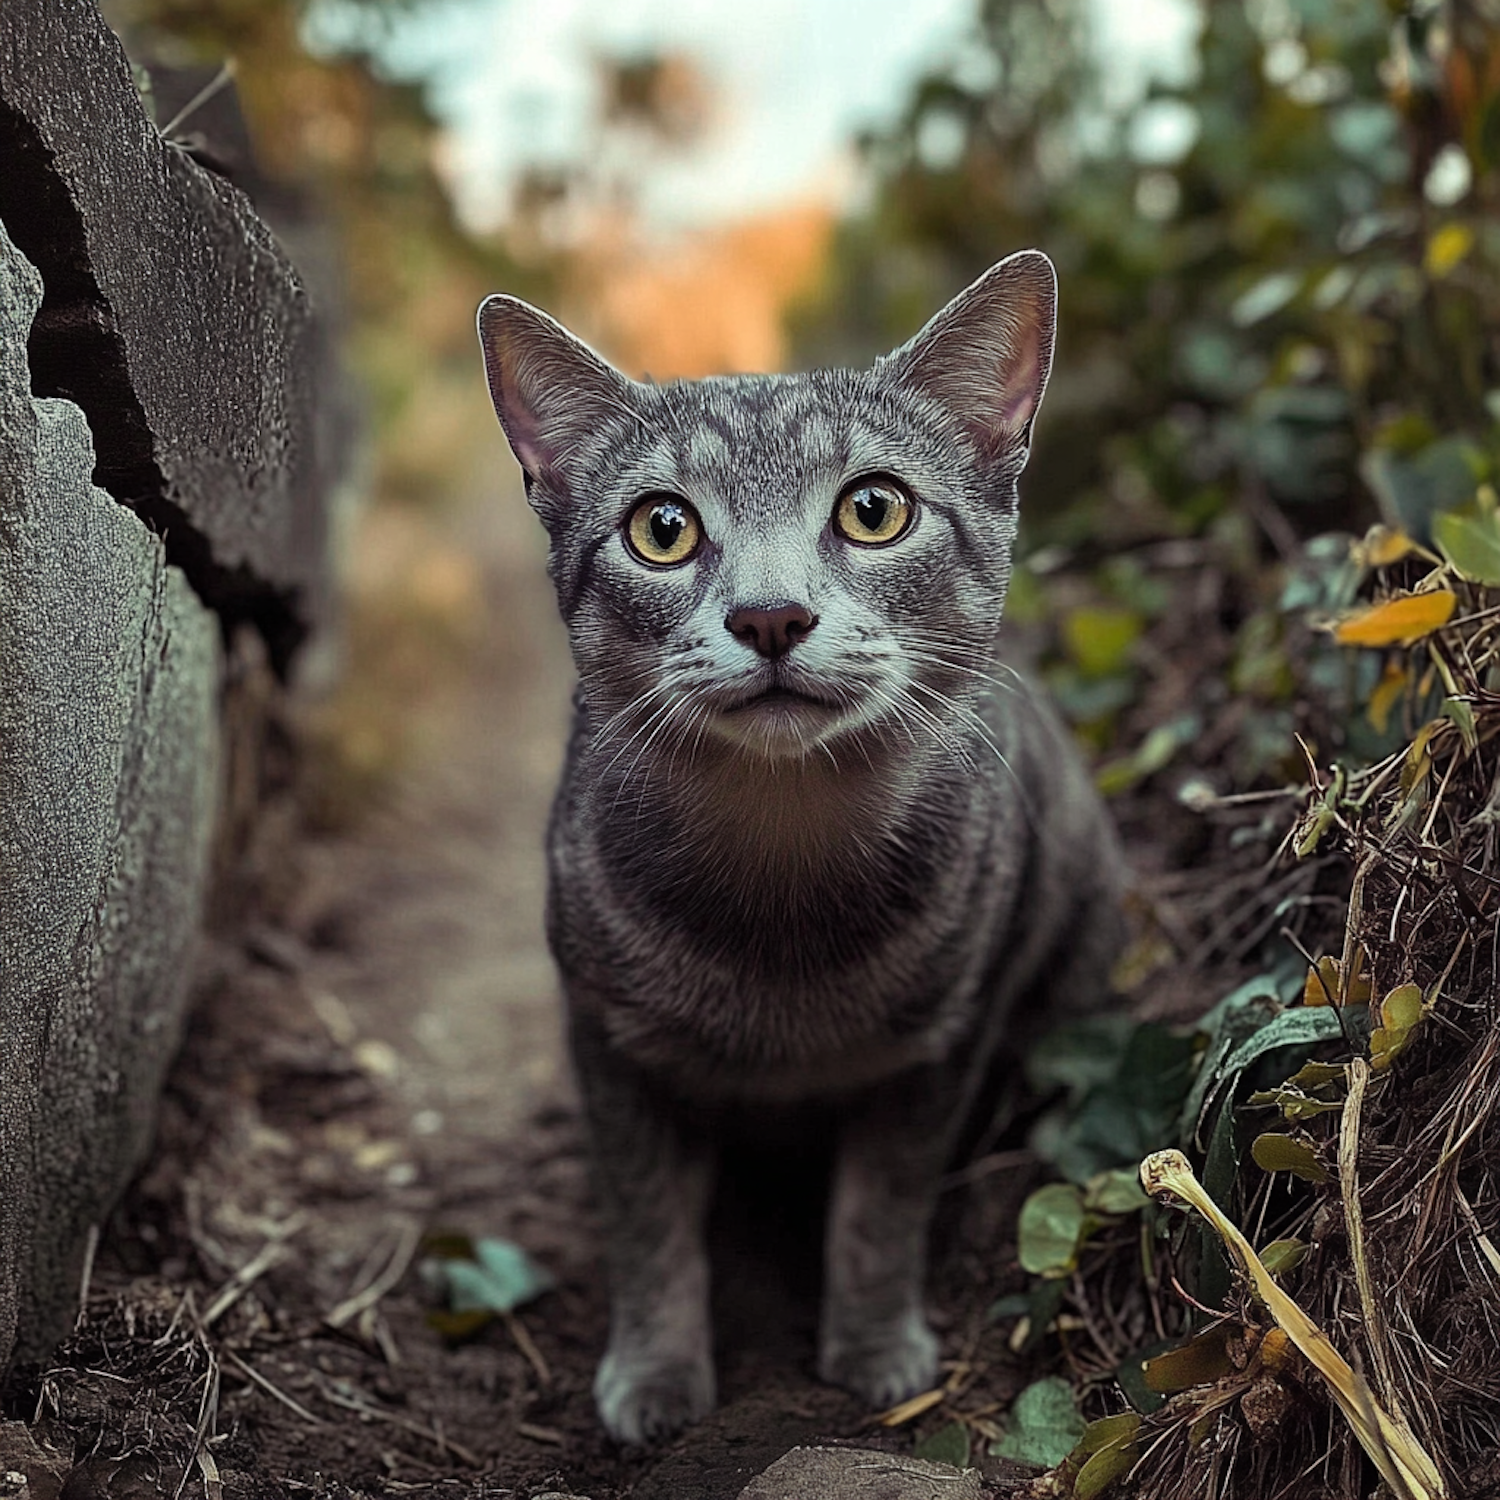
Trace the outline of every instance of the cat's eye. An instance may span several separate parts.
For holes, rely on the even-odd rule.
[[[916,509],[911,499],[894,481],[884,478],[863,478],[850,485],[840,496],[833,511],[833,523],[836,530],[849,541],[866,546],[879,546],[895,541],[910,527]]]
[[[643,561],[656,566],[675,566],[688,562],[697,550],[703,537],[702,526],[693,508],[684,500],[673,496],[657,494],[643,499],[631,513],[625,527],[625,536],[630,549]]]

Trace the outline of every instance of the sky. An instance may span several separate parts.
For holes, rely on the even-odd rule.
[[[433,106],[448,128],[446,162],[461,213],[476,228],[502,220],[516,176],[527,166],[564,163],[588,151],[596,85],[592,57],[666,50],[689,53],[708,74],[715,102],[715,123],[698,148],[651,175],[641,207],[648,222],[666,234],[746,218],[790,200],[813,197],[842,206],[860,190],[851,142],[857,131],[893,122],[918,75],[961,55],[977,0],[437,0],[400,27],[385,54],[393,73],[428,79]],[[1122,98],[1138,92],[1154,72],[1169,76],[1183,68],[1196,16],[1193,0],[1093,0],[1100,49]],[[312,37],[334,42],[346,20],[339,0],[325,0],[311,20]]]

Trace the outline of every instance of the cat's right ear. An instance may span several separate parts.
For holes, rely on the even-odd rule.
[[[565,490],[569,454],[584,438],[598,431],[605,419],[629,410],[632,382],[546,314],[511,296],[491,295],[479,306],[478,328],[492,400],[502,428],[527,478],[528,492],[535,481],[555,490]]]

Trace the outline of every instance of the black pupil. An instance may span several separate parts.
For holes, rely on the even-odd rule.
[[[663,504],[655,507],[650,514],[648,525],[653,542],[663,552],[669,552],[673,550],[686,528],[686,519],[681,508],[674,504]]]
[[[876,489],[862,489],[856,493],[853,501],[855,513],[861,525],[872,533],[880,531],[886,519],[888,507],[887,497]]]

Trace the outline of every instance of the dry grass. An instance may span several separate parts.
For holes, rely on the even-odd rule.
[[[1263,1171],[1245,1154],[1237,1183],[1237,1220],[1256,1245],[1292,1236],[1306,1243],[1306,1257],[1284,1284],[1353,1369],[1356,1383],[1434,1458],[1450,1496],[1500,1496],[1500,953],[1500,614],[1494,594],[1443,568],[1416,582],[1419,589],[1450,588],[1458,598],[1450,621],[1414,642],[1387,646],[1387,677],[1401,672],[1411,740],[1397,754],[1353,774],[1310,766],[1301,817],[1288,819],[1278,862],[1263,872],[1263,896],[1239,907],[1241,924],[1256,928],[1290,889],[1307,889],[1309,862],[1318,861],[1322,891],[1337,876],[1344,922],[1303,928],[1310,958],[1333,957],[1348,1016],[1369,1008],[1372,1039],[1356,1026],[1321,1053],[1343,1070],[1307,1093],[1330,1108],[1284,1123],[1274,1108],[1252,1111],[1260,1129],[1286,1132],[1310,1148],[1327,1181],[1301,1182]],[[1275,1342],[1271,1313],[1241,1276],[1221,1318],[1225,1371],[1176,1395],[1140,1425],[1134,1467],[1114,1491],[1157,1500],[1192,1495],[1268,1500],[1370,1495],[1377,1480],[1354,1429],[1306,1359]],[[1184,1303],[1172,1247],[1163,1247],[1147,1284],[1136,1282],[1134,1321],[1180,1328]],[[1134,1246],[1087,1267],[1080,1300],[1119,1321],[1121,1263]],[[1407,1031],[1381,1001],[1413,984],[1421,990],[1421,1018]],[[1390,574],[1381,574],[1378,594],[1395,595]],[[1398,1480],[1380,1493],[1415,1493]],[[1369,978],[1368,1000],[1350,975]]]

